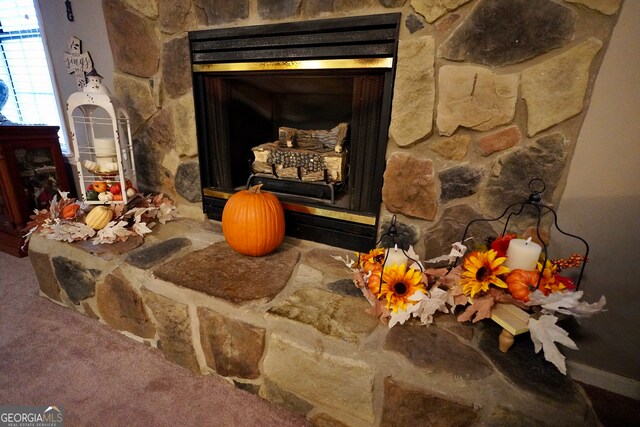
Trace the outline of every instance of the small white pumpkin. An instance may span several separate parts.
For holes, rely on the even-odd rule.
[[[128,188],[126,191],[126,194],[128,198],[131,198],[135,196],[136,195],[136,191],[132,188]]]
[[[114,196],[111,192],[105,191],[106,192],[99,193],[98,196],[98,200],[102,202],[106,202],[113,201]]]

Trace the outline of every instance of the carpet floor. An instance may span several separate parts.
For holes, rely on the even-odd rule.
[[[56,304],[38,295],[38,287],[34,271],[28,258],[19,259],[0,252],[0,405],[63,406],[66,426],[298,426],[310,425],[303,417],[271,404],[255,395],[239,389],[218,377],[195,374],[166,360],[160,351],[145,346],[94,320]]]

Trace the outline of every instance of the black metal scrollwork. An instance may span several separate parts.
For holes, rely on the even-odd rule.
[[[557,230],[562,234],[579,240],[585,245],[584,262],[582,263],[579,275],[575,283],[576,290],[578,289],[582,278],[589,251],[589,245],[584,239],[576,235],[565,232],[559,227],[557,214],[553,208],[541,203],[542,199],[541,194],[545,191],[546,187],[544,181],[538,178],[533,178],[529,183],[528,187],[531,192],[526,202],[509,205],[499,217],[489,219],[481,218],[470,221],[467,225],[461,240],[463,244],[466,239],[469,228],[473,223],[482,221],[487,222],[497,221],[506,216],[507,217],[501,236],[507,232],[510,219],[521,214],[527,206],[533,207],[537,213],[536,230],[536,234],[543,247],[544,259],[542,266],[546,265],[548,258],[548,249],[545,240],[540,236],[541,220],[544,211],[553,215],[553,222]],[[460,258],[456,258],[454,266],[459,262]]]

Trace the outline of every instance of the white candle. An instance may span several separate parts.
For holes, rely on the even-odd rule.
[[[520,239],[512,239],[509,244],[506,255],[507,259],[504,264],[506,266],[512,270],[519,269],[530,271],[536,270],[536,266],[542,249],[541,246],[531,241],[531,238],[526,240]]]
[[[116,154],[115,142],[113,138],[94,138],[93,143],[95,151],[95,155],[98,157],[108,157],[115,156]]]
[[[96,161],[99,166],[101,172],[109,171],[118,170],[116,160],[117,160],[116,157],[108,156],[104,157],[102,156],[96,156]],[[115,169],[112,168],[113,165],[116,165]]]
[[[118,163],[116,162],[110,162],[105,164],[105,168],[104,172],[116,172],[119,170]]]
[[[385,266],[391,266],[395,264],[399,266],[407,263],[407,258],[402,249],[399,249],[396,243],[395,248],[387,249],[385,255]]]

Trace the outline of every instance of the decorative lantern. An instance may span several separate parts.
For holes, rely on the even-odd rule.
[[[69,98],[67,104],[67,117],[70,128],[77,171],[83,199],[87,204],[128,203],[135,191],[130,189],[136,187],[135,179],[136,175],[133,155],[130,122],[127,112],[119,106],[117,101],[102,83],[102,77],[93,69],[87,76],[87,83],[82,91],[73,93]]]
[[[491,222],[506,219],[501,236],[505,236],[511,219],[524,213],[526,208],[532,209],[535,213],[535,227],[532,227],[531,237],[527,240],[521,239],[514,239],[510,241],[507,252],[508,261],[504,264],[512,270],[519,269],[525,271],[535,270],[540,258],[544,259],[540,265],[546,266],[549,258],[547,241],[549,236],[544,236],[543,226],[541,226],[543,214],[552,214],[553,224],[558,232],[581,242],[584,246],[584,254],[580,256],[581,266],[578,277],[574,284],[576,290],[578,290],[584,271],[589,252],[589,245],[584,239],[576,235],[566,232],[559,227],[557,214],[554,209],[547,205],[543,204],[541,195],[546,188],[545,182],[538,178],[534,178],[529,183],[529,188],[531,192],[526,201],[509,205],[499,217],[489,219],[481,218],[470,221],[467,225],[461,240],[462,245],[466,241],[471,225],[477,222]],[[537,278],[537,288],[543,278],[542,273]],[[455,262],[455,266],[462,257],[458,257]],[[578,257],[577,253],[571,257]],[[538,243],[531,240],[535,239]]]

